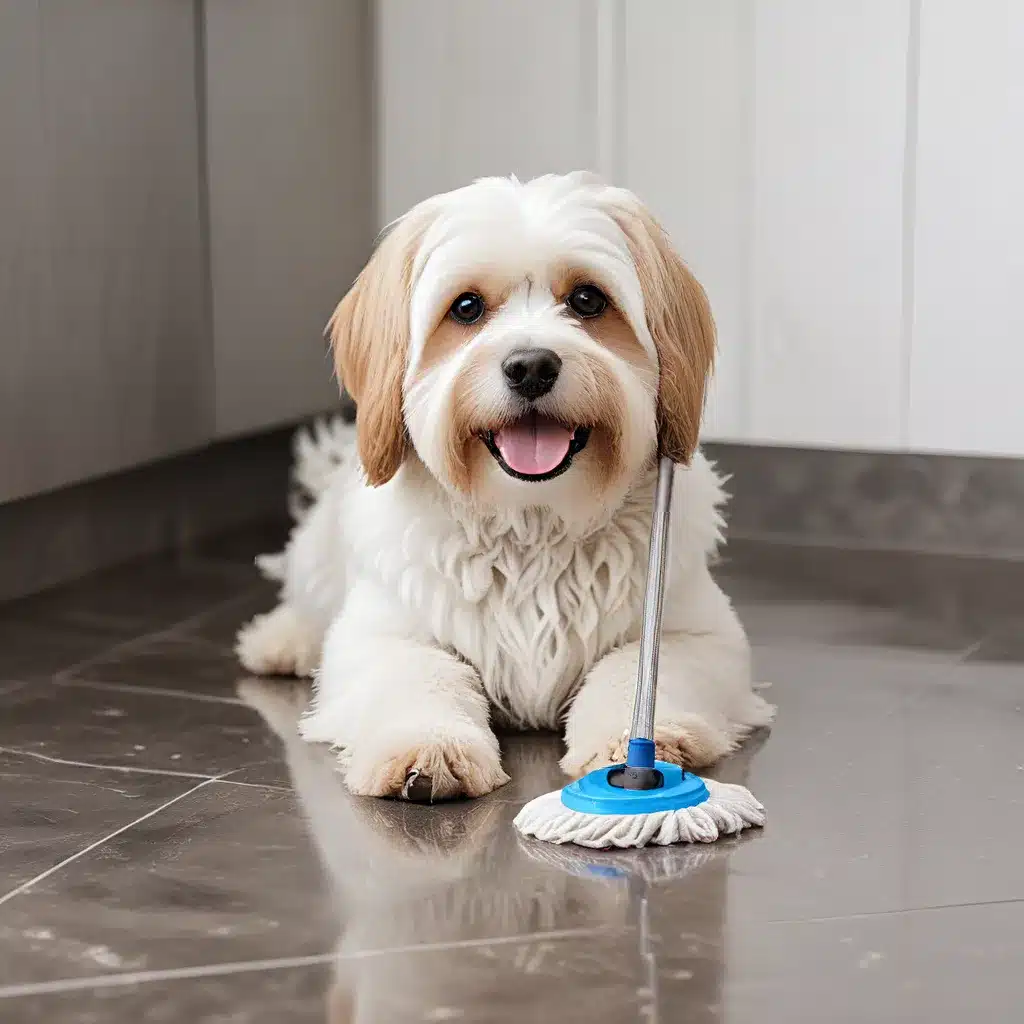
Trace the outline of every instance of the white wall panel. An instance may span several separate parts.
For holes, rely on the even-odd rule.
[[[746,370],[749,363],[749,288],[752,134],[751,0],[651,0],[623,4],[625,15],[619,164],[623,181],[652,208],[708,292],[719,330],[718,364],[709,399],[703,434],[706,439],[743,439],[749,430]]]
[[[904,396],[902,341],[902,205],[909,5],[899,0],[823,3],[818,0],[776,0],[754,4],[754,278],[752,351],[750,360],[751,432],[755,440],[818,446],[895,447],[901,442],[901,406]]]
[[[705,437],[793,444],[882,448],[900,446],[906,393],[903,312],[903,169],[905,152],[909,2],[880,0],[834,5],[808,0],[732,0],[711,4],[695,0],[661,0],[625,6],[621,164],[625,181],[651,204],[708,290],[719,326],[719,367],[706,420]]]
[[[1015,297],[1024,269],[1024,92],[1024,6],[1011,0],[850,0],[839,5],[813,0],[566,0],[502,3],[497,0],[382,0],[378,7],[380,221],[384,222],[425,196],[484,174],[535,174],[591,165],[629,186],[651,205],[709,292],[720,328],[719,366],[706,420],[705,437],[824,447],[1024,454],[1024,405],[1017,392],[1024,365],[1024,314]]]
[[[911,448],[1024,456],[1024,240],[1024,6],[1016,0],[927,0],[922,7],[921,28],[919,132],[917,179],[915,320],[911,358],[909,438]]]
[[[582,0],[388,0],[377,3],[381,216],[386,223],[426,196],[467,183],[478,176],[515,173],[526,179],[545,172],[593,168],[596,162],[595,5]]]

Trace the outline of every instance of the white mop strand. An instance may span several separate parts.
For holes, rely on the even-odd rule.
[[[692,807],[641,814],[621,815],[590,814],[571,810],[561,803],[561,790],[546,794],[526,803],[513,822],[522,834],[542,841],[560,844],[569,843],[596,849],[612,847],[624,848],[697,842],[713,843],[722,835],[735,834],[750,826],[763,826],[765,819],[764,807],[746,787],[704,779],[710,795],[704,803]]]

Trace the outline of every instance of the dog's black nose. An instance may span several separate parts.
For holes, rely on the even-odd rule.
[[[558,355],[549,349],[525,349],[512,352],[502,363],[503,374],[510,389],[528,400],[534,400],[551,391],[558,377],[562,363]]]

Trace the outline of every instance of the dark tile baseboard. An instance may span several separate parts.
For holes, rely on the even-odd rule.
[[[935,625],[937,629],[977,639],[1012,628],[1019,637],[1024,626],[1024,560],[965,555],[935,554],[904,550],[842,547],[837,545],[802,544],[733,538],[722,548],[715,571],[732,597],[752,596],[760,600],[817,602],[904,609]],[[727,581],[740,577],[746,589],[733,593]]]
[[[23,596],[133,558],[168,551],[187,551],[209,538],[253,524],[270,521],[285,522],[292,427],[219,443],[201,450],[111,476],[0,506],[0,600]]]
[[[933,455],[873,453],[708,443],[704,450],[730,478],[727,488],[732,496],[727,514],[730,540],[916,552],[1024,560],[1024,460]]]
[[[708,443],[704,450],[730,478],[729,551],[735,557],[765,548],[756,560],[782,558],[795,573],[794,548],[806,551],[802,560],[816,572],[827,562],[828,548],[861,550],[869,562],[888,553],[924,552],[948,556],[967,573],[972,559],[1024,561],[1024,460],[832,451]],[[187,550],[216,535],[261,522],[284,522],[292,426],[261,435],[219,443],[194,453],[0,507],[0,600],[28,594],[119,562],[162,551]]]

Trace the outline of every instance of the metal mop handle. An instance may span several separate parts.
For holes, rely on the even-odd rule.
[[[668,552],[668,538],[674,470],[672,459],[662,456],[659,461],[652,525],[640,644],[638,677],[634,701],[626,768],[650,774],[649,783],[654,777],[654,729],[656,694],[665,575]],[[653,785],[636,785],[628,788],[653,788]]]

